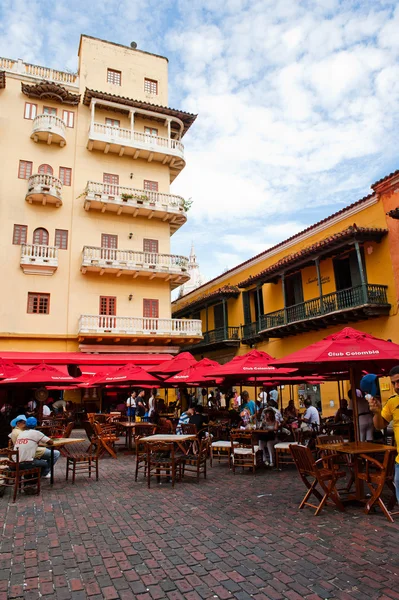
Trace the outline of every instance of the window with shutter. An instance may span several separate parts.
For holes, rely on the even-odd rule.
[[[25,119],[34,120],[37,115],[37,104],[26,102],[25,105],[24,117]]]
[[[68,247],[68,230],[56,229],[55,232],[55,240],[54,245],[60,249],[66,250]]]
[[[67,186],[71,186],[72,170],[71,168],[64,167],[60,167],[59,170],[59,178],[63,185]]]
[[[156,128],[149,127],[145,126],[144,129],[144,133],[148,135],[154,136],[158,136],[158,129]]]
[[[28,293],[27,312],[31,314],[49,314],[50,294],[46,293]]]
[[[43,109],[43,114],[46,114],[56,116],[57,114],[57,109],[52,107],[48,107],[44,106]]]
[[[116,70],[108,68],[107,71],[107,82],[112,84],[115,85],[121,85],[121,71]]]
[[[18,177],[24,179],[29,179],[29,178],[32,174],[33,167],[33,163],[30,161],[20,160],[19,163]]]
[[[153,95],[157,95],[158,91],[158,81],[146,78],[144,80],[144,89],[145,93],[151,94]]]
[[[33,235],[32,243],[35,245],[48,245],[49,243],[49,234],[47,230],[43,228],[38,228],[34,230]]]
[[[13,244],[17,245],[26,244],[27,242],[27,226],[25,225],[14,224],[13,235]]]
[[[73,111],[63,110],[63,120],[65,123],[67,127],[72,128],[74,127],[74,113]]]
[[[44,174],[53,175],[53,169],[50,165],[46,164],[43,164],[39,166],[38,171],[39,174]]]
[[[116,297],[102,296],[100,296],[100,315],[115,316],[116,316]]]
[[[118,195],[119,191],[119,175],[115,174],[107,173],[103,173],[103,177],[104,189],[105,193],[113,196]]]
[[[159,300],[155,299],[144,299],[143,302],[143,317],[146,318],[159,318]]]
[[[158,248],[159,248],[158,244],[158,240],[150,239],[144,239],[143,242],[143,250],[144,252],[153,253],[158,253]]]
[[[144,190],[158,192],[158,183],[157,181],[145,180],[144,181]]]
[[[249,292],[245,291],[243,292],[242,293],[243,306],[244,320],[244,324],[248,324],[252,322],[251,313],[250,301]]]
[[[115,127],[120,127],[120,120],[110,118],[106,118],[105,120],[105,124],[108,126]]]
[[[118,245],[118,236],[113,234],[102,234],[101,237],[101,248],[117,249]]]

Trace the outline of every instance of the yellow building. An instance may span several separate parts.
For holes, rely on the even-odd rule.
[[[0,349],[7,351],[33,350],[42,351],[89,351],[178,352],[179,346],[201,340],[201,321],[171,319],[170,290],[187,281],[187,257],[170,255],[170,236],[187,221],[184,198],[170,193],[170,185],[185,166],[183,138],[197,116],[168,107],[168,60],[164,57],[83,35],[80,40],[78,74],[72,74],[0,57],[0,126],[2,175],[0,179],[2,273],[6,288],[1,308]]]
[[[399,176],[397,171],[373,185],[371,194],[223,274],[174,302],[172,312],[175,317],[201,318],[205,338],[189,348],[197,357],[206,356],[224,363],[237,354],[244,354],[251,348],[260,349],[279,359],[349,325],[382,338],[399,342],[398,297],[398,282],[393,275],[398,272],[398,222],[386,214],[388,209],[394,209]],[[338,409],[337,384],[325,383],[320,387],[324,415],[333,413]]]

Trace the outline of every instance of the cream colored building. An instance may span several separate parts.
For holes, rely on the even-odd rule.
[[[11,350],[176,352],[183,343],[192,344],[201,339],[201,321],[171,319],[170,291],[188,280],[188,258],[170,254],[170,236],[187,221],[184,199],[170,193],[170,184],[185,166],[183,137],[197,116],[168,107],[168,60],[164,57],[87,36],[81,36],[78,74],[71,74],[0,57],[0,104],[1,174],[0,181],[1,233],[0,237],[4,291],[0,312],[0,350]]]

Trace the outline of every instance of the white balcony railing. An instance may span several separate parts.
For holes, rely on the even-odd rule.
[[[142,317],[125,317],[94,315],[81,315],[79,322],[79,334],[90,334],[111,333],[119,335],[140,335],[164,337],[166,336],[177,337],[202,337],[202,320],[176,319],[148,318]]]
[[[59,179],[51,175],[38,173],[31,176],[28,181],[28,191],[26,195],[26,200],[30,202],[52,203],[58,206],[62,204],[62,190],[63,184]]]
[[[185,215],[184,206],[184,199],[180,196],[167,193],[156,192],[152,191],[115,185],[106,184],[92,181],[88,181],[85,192],[87,200],[103,199],[103,201],[112,202],[124,205],[130,204],[130,205],[138,208],[145,207],[152,211],[171,212]]]
[[[5,70],[3,71],[25,75],[40,80],[44,79],[71,86],[78,88],[79,83],[79,79],[77,74],[60,71],[41,66],[23,62],[21,59],[16,60],[0,57],[0,70]]]
[[[64,121],[55,115],[46,114],[42,114],[35,117],[33,121],[31,137],[36,141],[40,140],[45,141],[49,144],[53,141],[60,144],[62,147],[66,142],[66,125]]]
[[[82,265],[87,267],[93,264],[103,268],[110,266],[115,269],[130,270],[136,271],[143,268],[147,270],[160,270],[163,272],[177,272],[179,273],[187,271],[188,263],[188,258],[180,255],[163,254],[140,251],[116,249],[88,246],[84,246],[83,250]]]
[[[52,275],[58,267],[58,247],[45,245],[27,244],[23,244],[21,247],[21,252],[20,265],[23,271],[28,274],[37,274]]]
[[[170,138],[166,138],[158,136],[123,128],[110,126],[102,123],[92,122],[90,128],[89,135],[90,139],[101,141],[110,144],[115,144],[132,148],[145,150],[163,155],[168,154],[184,159],[184,146],[181,141]]]

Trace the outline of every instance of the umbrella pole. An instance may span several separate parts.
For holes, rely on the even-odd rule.
[[[359,431],[358,414],[358,410],[356,390],[355,373],[353,367],[350,367],[349,371],[350,377],[350,382],[352,393],[353,418],[354,428],[354,432],[355,442],[359,442]]]

